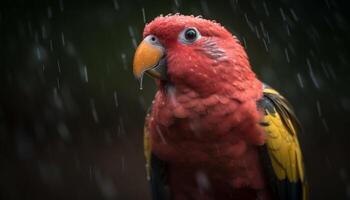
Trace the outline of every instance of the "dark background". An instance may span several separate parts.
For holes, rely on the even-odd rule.
[[[155,92],[155,85],[150,78],[146,78],[143,91],[139,91],[138,86],[132,75],[131,62],[136,45],[141,40],[144,23],[161,14],[180,12],[184,14],[202,15],[206,18],[215,19],[240,38],[247,50],[253,68],[261,79],[277,89],[292,102],[305,131],[299,135],[303,149],[312,199],[350,199],[350,136],[349,131],[350,115],[349,22],[346,16],[348,8],[345,2],[330,0],[311,1],[293,0],[269,1],[224,0],[220,1],[189,1],[185,0],[167,1],[155,1],[105,0],[97,1],[39,0],[35,1],[12,1],[0,2],[0,199],[150,199],[144,166],[142,140],[143,118]]]

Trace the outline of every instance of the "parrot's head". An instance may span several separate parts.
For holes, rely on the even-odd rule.
[[[198,17],[191,16],[177,15],[160,16],[156,18],[145,27],[143,35],[144,39],[137,48],[133,62],[133,72],[135,77],[139,79],[142,89],[142,78],[145,73],[157,79],[160,86],[170,84],[176,87],[188,88],[200,94],[209,95],[210,93],[228,90],[233,87],[241,91],[245,85],[249,85],[250,80],[256,79],[252,71],[245,51],[238,39],[234,36],[218,23]]]

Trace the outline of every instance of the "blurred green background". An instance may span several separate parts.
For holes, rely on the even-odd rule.
[[[321,1],[284,0],[277,1],[229,0],[216,1],[206,0],[197,1],[175,0],[144,1],[138,0],[102,0],[98,1],[38,0],[34,1],[1,1],[0,6],[0,194],[0,199],[150,199],[145,173],[142,146],[142,133],[144,116],[156,90],[155,83],[147,76],[144,85],[144,90],[140,91],[132,75],[131,64],[136,45],[141,41],[144,24],[160,14],[177,13],[199,15],[218,21],[239,38],[245,46],[253,68],[260,79],[277,89],[290,100],[305,130],[300,135],[311,192],[312,199],[350,199],[350,130],[350,113],[349,24],[346,1],[325,0]]]

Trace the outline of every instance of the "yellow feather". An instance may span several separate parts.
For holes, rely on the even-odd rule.
[[[291,182],[294,183],[301,181],[303,185],[303,195],[304,199],[307,199],[307,186],[305,182],[304,174],[304,170],[302,158],[302,153],[299,144],[297,136],[296,129],[292,121],[291,116],[285,113],[281,113],[276,110],[276,108],[272,108],[275,110],[265,110],[266,114],[264,117],[263,122],[268,125],[263,127],[267,137],[266,144],[271,161],[272,167],[275,173],[278,180],[282,180],[287,179]],[[283,99],[278,92],[270,88],[265,88],[264,93],[276,95]],[[287,106],[282,103],[283,108],[288,109],[288,112],[292,110]]]

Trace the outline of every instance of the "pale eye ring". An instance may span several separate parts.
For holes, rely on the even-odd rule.
[[[201,36],[199,32],[196,28],[192,27],[190,27],[185,29],[180,33],[179,38],[180,42],[184,43],[185,44],[190,44],[194,42],[200,38]]]
[[[160,46],[162,46],[160,43],[159,39],[154,35],[149,35],[145,37],[144,40],[153,45]]]

